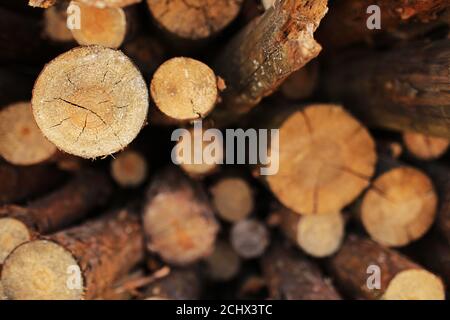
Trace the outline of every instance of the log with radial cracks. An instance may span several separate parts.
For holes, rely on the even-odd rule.
[[[75,48],[61,55],[47,64],[36,81],[33,91],[32,106],[35,119],[43,134],[61,150],[85,158],[93,158],[108,155],[123,149],[135,138],[145,123],[148,109],[148,91],[144,80],[139,71],[127,57],[122,52],[98,46],[88,46]]]
[[[101,296],[104,291],[112,286],[116,280],[125,275],[139,262],[143,259],[143,243],[142,232],[138,217],[127,209],[123,209],[106,216],[85,223],[79,226],[56,233],[46,239],[34,240],[23,244],[17,248],[9,255],[4,264],[1,278],[4,288],[4,292],[8,299],[53,299],[64,300],[93,299]]]
[[[435,19],[439,12],[450,6],[450,3],[446,0],[361,0],[357,1],[353,0],[342,0],[334,2],[332,9],[324,20],[319,32],[319,39],[323,42],[325,49],[335,49],[344,47],[361,41],[368,40],[376,34],[383,32],[393,31],[403,23],[418,20],[425,23]],[[367,14],[367,10],[371,5],[376,5],[380,8],[381,30],[375,30],[367,28],[367,21],[373,12]]]
[[[329,256],[335,253],[341,247],[345,232],[345,219],[341,213],[329,213],[318,215],[300,215],[283,207],[277,210],[277,213],[280,214],[280,227],[284,234],[295,244],[307,254],[317,258],[321,258]]]
[[[31,165],[45,162],[51,158],[56,154],[57,150],[54,144],[50,143],[42,134],[35,122],[32,112],[30,102],[18,102],[8,105],[7,107],[0,110],[0,156],[10,163],[17,165]]]
[[[219,92],[217,84],[217,79],[214,73],[208,66],[201,62],[191,58],[177,57],[169,60],[162,64],[157,70],[153,76],[150,87],[152,99],[158,108],[163,114],[176,121],[189,121],[202,118],[209,114],[216,104]]]
[[[441,279],[436,276],[395,251],[386,248],[370,240],[358,237],[354,235],[350,235],[336,255],[332,256],[327,263],[332,274],[337,283],[343,289],[354,298],[365,299],[408,300],[443,300],[445,297],[444,287]],[[374,287],[375,283],[369,279],[370,275],[380,276],[380,289]],[[377,269],[380,273],[375,274]]]
[[[63,176],[62,172],[58,170],[52,165],[40,165],[19,167],[4,163],[0,163],[0,204],[20,201],[28,197],[41,194],[58,185],[62,180]]]
[[[205,193],[196,182],[190,180],[175,168],[167,168],[152,179],[147,194],[147,198],[143,212],[144,229],[147,239],[147,245],[148,249],[159,254],[165,262],[177,265],[184,265],[192,263],[208,255],[212,252],[218,229],[218,224],[215,219],[213,211]]]
[[[42,198],[33,201],[26,206],[7,205],[0,208],[0,265],[14,248],[25,242],[35,238],[40,234],[48,234],[59,230],[84,217],[94,208],[105,204],[112,192],[112,187],[110,181],[105,175],[92,171],[85,171],[78,174],[79,175],[59,189]]]
[[[403,131],[414,131],[450,139],[450,43],[447,39],[430,42],[412,42],[404,46],[382,53],[365,54],[352,57],[350,61],[342,60],[329,70],[325,79],[325,88],[332,99],[341,101],[361,119],[369,125]]]
[[[279,129],[279,146],[270,147],[273,159],[277,154],[279,161],[279,170],[276,174],[260,177],[266,182],[273,193],[284,206],[300,214],[322,214],[340,211],[358,197],[361,192],[369,185],[369,181],[374,173],[376,160],[375,144],[367,129],[363,126],[340,106],[323,104],[309,105],[303,108],[294,106],[285,108],[283,112],[270,110],[274,106],[268,104],[266,110],[262,108],[254,118],[257,128],[274,128]]]
[[[450,144],[450,140],[445,138],[435,137],[415,132],[405,132],[402,136],[404,143],[409,153],[418,159],[425,160],[431,160],[436,159],[442,156],[448,149]]]
[[[385,246],[392,247],[397,247],[404,246],[422,237],[429,229],[435,220],[436,214],[438,197],[431,180],[426,174],[419,170],[412,167],[404,166],[392,168],[381,175],[374,181],[367,192],[364,196],[360,208],[360,217],[365,229],[369,234],[373,240]]]
[[[197,40],[206,39],[217,34],[232,22],[237,16],[240,10],[243,0],[186,0],[147,0],[148,7],[151,14],[161,28],[168,33],[179,39],[192,40]]]
[[[215,70],[225,81],[227,89],[223,94],[223,102],[212,115],[219,125],[225,125],[231,122],[257,105],[261,99],[275,91],[290,74],[301,68],[320,53],[321,47],[314,39],[313,34],[327,10],[327,0],[304,1],[296,0],[278,0],[273,7],[269,8],[262,16],[255,19],[245,28],[226,46],[217,59],[214,65]]]
[[[307,258],[302,254],[292,248],[281,243],[275,243],[263,257],[261,263],[264,277],[266,280],[269,291],[270,298],[274,299],[293,300],[339,300],[341,299],[338,293],[332,285],[321,272],[318,266]]]
[[[99,8],[76,1],[72,1],[70,6],[77,6],[80,10],[80,28],[72,28],[71,31],[74,39],[81,45],[99,45],[112,48],[117,48],[121,46],[125,39],[128,31],[130,30],[130,23],[129,18],[132,18],[126,14],[123,8]]]

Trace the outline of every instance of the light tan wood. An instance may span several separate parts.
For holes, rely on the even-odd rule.
[[[448,149],[450,144],[449,140],[445,138],[435,137],[424,134],[413,132],[404,132],[403,135],[403,141],[408,151],[415,157],[422,160],[431,160],[436,159],[442,156]]]
[[[156,105],[162,113],[173,119],[180,121],[188,121],[203,118],[212,111],[217,101],[218,97],[217,79],[213,71],[206,64],[190,58],[178,57],[169,60],[164,63],[158,68],[153,77],[150,88],[152,97]]]
[[[30,102],[16,102],[0,110],[0,156],[10,163],[17,165],[31,165],[41,163],[50,159],[56,154],[57,150],[56,146],[47,140],[39,129],[34,120]]]
[[[59,56],[46,65],[34,85],[32,104],[34,116],[39,127],[45,136],[59,148],[65,152],[85,158],[92,158],[109,155],[126,147],[137,135],[145,123],[149,104],[147,87],[143,78],[139,71],[127,57],[119,51],[97,46],[86,46],[73,49]]]
[[[228,222],[235,222],[243,220],[249,216],[254,209],[254,196],[252,188],[246,180],[237,176],[226,176],[217,181],[211,188],[210,190],[212,197],[212,201],[219,216],[224,220]]]
[[[119,154],[116,158],[112,160],[111,165],[111,174],[115,181],[122,187],[127,188],[131,188],[136,187],[142,184],[145,180],[147,176],[148,172],[147,161],[141,153],[132,150],[128,150]]]
[[[360,193],[369,185],[369,181],[374,173],[376,159],[375,144],[367,129],[341,107],[336,105],[310,105],[305,108],[295,108],[276,126],[279,130],[280,145],[278,150],[272,150],[279,153],[279,170],[276,174],[264,177],[274,195],[288,208],[300,214],[320,214],[338,212],[357,198]]]
[[[381,244],[386,246],[397,247],[406,245],[422,237],[429,229],[434,221],[436,214],[438,198],[430,178],[419,170],[411,167],[399,167],[387,171],[375,180],[370,188],[364,196],[362,202],[360,209],[360,214],[362,222],[366,230],[373,239]]]
[[[127,33],[127,19],[124,10],[121,8],[105,8],[101,9],[78,1],[72,1],[70,5],[77,5],[80,9],[80,28],[75,28],[71,29],[73,37],[80,45],[99,45],[112,48],[116,48],[120,47],[124,40]]]

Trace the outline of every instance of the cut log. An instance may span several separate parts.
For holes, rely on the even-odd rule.
[[[228,243],[227,241],[222,240],[216,242],[214,250],[211,255],[210,255],[204,259],[203,264],[205,272],[209,279],[216,282],[225,282],[235,278],[240,270],[241,264],[241,259],[233,249]]]
[[[340,251],[328,261],[329,268],[338,284],[353,298],[361,299],[410,300],[441,300],[445,299],[445,293],[442,280],[433,274],[414,263],[404,256],[392,250],[385,248],[378,244],[370,240],[351,235],[344,243]],[[376,281],[372,281],[379,276],[380,284],[379,288],[376,287]]]
[[[147,0],[149,11],[160,28],[172,36],[176,39],[187,40],[199,40],[206,39],[217,34],[230,24],[237,16],[241,8],[243,0],[235,0],[231,1],[221,0],[194,1],[174,0],[170,1],[156,0]]]
[[[136,151],[131,150],[127,150],[119,154],[116,158],[112,160],[111,165],[111,174],[113,178],[117,184],[124,188],[134,188],[142,184],[146,180],[148,172],[147,161],[144,156],[140,153]]]
[[[397,247],[404,246],[422,237],[429,229],[435,220],[436,214],[438,197],[435,190],[431,179],[421,171],[412,167],[402,166],[388,170],[375,180],[363,198],[360,208],[360,217],[365,229],[373,240],[385,246],[392,247]]]
[[[81,45],[100,45],[105,47],[114,48],[120,47],[125,40],[128,32],[131,30],[131,16],[126,14],[124,9],[115,7],[99,8],[76,1],[72,1],[70,6],[78,6],[80,13],[80,28],[73,28],[70,30],[75,40]]]
[[[255,205],[254,192],[247,180],[236,175],[222,176],[210,189],[210,192],[212,196],[212,201],[217,213],[223,220],[234,223],[245,219],[253,212]]]
[[[335,105],[310,105],[304,108],[293,106],[289,108],[266,110],[262,109],[258,111],[262,119],[255,118],[258,128],[279,128],[279,147],[271,151],[273,157],[278,154],[279,162],[279,171],[273,175],[261,176],[268,185],[273,193],[284,206],[300,214],[321,214],[340,211],[357,198],[360,193],[369,185],[369,181],[374,173],[376,159],[375,144],[368,131],[354,118],[339,106]]]
[[[199,299],[202,291],[202,282],[198,272],[194,269],[172,269],[167,276],[157,280],[147,287],[144,293],[148,300],[195,300]]]
[[[406,45],[384,53],[362,54],[351,58],[351,61],[340,61],[328,71],[325,81],[325,87],[332,99],[341,101],[362,120],[369,125],[402,131],[414,131],[450,139],[450,75],[448,71],[450,64],[450,43],[447,39],[431,42],[412,42]]]
[[[42,163],[50,159],[56,154],[57,150],[56,146],[48,141],[42,134],[34,120],[30,102],[16,102],[0,110],[0,156],[10,163],[17,165],[30,165]]]
[[[150,251],[158,253],[164,261],[176,265],[187,265],[209,255],[214,248],[214,244],[218,230],[218,226],[212,209],[205,193],[196,182],[190,180],[175,168],[167,168],[154,177],[147,192],[147,198],[143,213],[144,228],[147,238],[147,247]]]
[[[431,136],[414,132],[404,132],[403,135],[403,141],[406,147],[410,154],[419,159],[424,160],[432,160],[436,159],[440,157],[447,151],[450,144],[450,140],[448,139],[436,137]]]
[[[341,213],[336,213],[316,215],[306,215],[302,216],[284,207],[277,210],[280,215],[281,221],[280,225],[284,234],[295,244],[307,254],[317,258],[321,258],[329,256],[335,253],[340,247],[344,238],[345,220]]]
[[[61,55],[47,64],[36,81],[33,92],[32,105],[34,116],[39,127],[45,136],[59,148],[65,152],[85,158],[93,158],[108,155],[123,149],[135,138],[145,123],[148,109],[148,91],[144,80],[139,71],[127,57],[119,51],[97,46],[88,46],[73,49]]]
[[[219,126],[223,126],[234,121],[254,107],[265,97],[274,92],[289,75],[305,65],[320,53],[321,47],[314,39],[313,34],[327,10],[327,0],[304,1],[292,0],[277,0],[274,6],[270,8],[262,16],[255,19],[244,28],[224,49],[216,60],[214,66],[216,73],[223,77],[228,88],[223,94],[223,102],[215,111],[212,116]]]
[[[172,156],[175,161],[186,174],[195,179],[201,179],[211,175],[219,171],[220,167],[223,162],[223,145],[216,143],[214,145],[212,141],[207,141],[205,133],[208,128],[191,126],[182,135],[175,146]],[[214,152],[207,154],[203,151],[211,145],[215,146]],[[214,136],[214,142],[218,142],[215,140],[217,136]],[[197,142],[197,141],[201,141],[201,145]],[[200,159],[202,161],[196,161],[196,159]],[[189,151],[190,155],[186,156]]]
[[[162,64],[157,70],[152,79],[150,89],[153,100],[160,111],[167,116],[173,119],[181,122],[194,120],[203,118],[210,113],[216,104],[219,92],[217,84],[217,79],[214,73],[208,66],[201,62],[190,58],[178,57],[169,60]]]
[[[41,165],[21,167],[14,166],[0,162],[0,204],[15,202],[23,200],[28,197],[37,195],[45,192],[58,185],[62,180],[63,176],[62,172],[58,170],[52,165]]]
[[[41,234],[48,234],[60,230],[85,217],[92,209],[105,205],[112,192],[112,187],[110,182],[105,175],[92,171],[84,171],[65,185],[59,189],[42,198],[33,201],[26,206],[7,205],[0,208],[0,265],[11,251],[21,244],[32,239],[36,239]]]
[[[143,259],[143,243],[142,232],[138,217],[129,211],[124,209],[105,217],[90,221],[84,224],[55,234],[46,239],[31,241],[23,244],[14,250],[5,261],[2,272],[2,281],[7,299],[18,300],[42,299],[49,300],[55,299],[64,300],[94,299],[98,297],[117,280],[128,273],[135,265]]]
[[[43,25],[44,37],[52,41],[59,43],[71,44],[75,42],[71,32],[67,26],[67,9],[69,5],[69,1],[61,1],[45,10],[44,9]]]
[[[280,90],[284,97],[290,100],[299,100],[309,98],[314,92],[318,84],[319,78],[319,66],[318,61],[314,60],[308,64],[304,67],[296,71],[289,76],[283,83],[280,88]]]
[[[392,32],[402,24],[406,22],[418,20],[426,23],[436,18],[439,12],[450,6],[448,0],[380,0],[376,1],[368,0],[362,0],[358,1],[350,0],[341,0],[333,3],[332,9],[324,20],[319,32],[319,38],[323,43],[325,48],[330,50],[342,48],[358,42],[369,41],[373,36],[383,32]],[[369,19],[374,12],[367,13],[368,8],[373,5],[377,5],[380,9],[381,29],[369,29],[367,23]]]
[[[340,300],[341,298],[330,282],[321,272],[318,266],[301,254],[291,248],[280,243],[276,243],[264,256],[261,263],[264,276],[267,283],[271,299],[296,300]]]
[[[253,219],[245,219],[247,220],[242,220],[234,224],[230,233],[230,241],[233,248],[239,256],[246,259],[250,259],[260,257],[266,250],[270,242],[270,235],[265,225],[260,221]]]

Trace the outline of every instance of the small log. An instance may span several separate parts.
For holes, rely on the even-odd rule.
[[[202,291],[202,282],[198,272],[194,269],[172,269],[168,275],[151,283],[144,291],[144,295],[147,300],[195,300],[199,299]]]
[[[450,139],[449,117],[450,113],[450,75],[448,71],[450,63],[450,43],[447,39],[430,42],[412,42],[404,46],[383,53],[377,52],[351,57],[351,61],[339,60],[334,67],[331,67],[325,78],[325,88],[332,99],[341,101],[364,122],[369,125],[401,131],[414,131]]]
[[[50,189],[58,185],[62,180],[63,176],[62,172],[57,170],[53,165],[41,165],[21,167],[14,166],[4,163],[0,163],[0,204],[15,202],[23,200],[31,196],[41,194]]]
[[[223,94],[223,102],[211,116],[220,127],[230,123],[249,111],[259,103],[261,99],[273,93],[290,74],[301,68],[320,53],[321,47],[314,39],[313,34],[327,10],[327,0],[304,1],[292,0],[277,0],[274,6],[270,8],[261,16],[255,19],[250,23],[237,35],[230,42],[219,55],[214,64],[214,69],[225,81],[227,89]]]
[[[105,205],[112,192],[112,187],[110,182],[105,175],[92,171],[86,171],[81,173],[65,185],[59,189],[42,198],[35,200],[25,207],[21,206],[11,205],[0,207],[0,264],[4,262],[9,253],[21,244],[36,238],[41,234],[47,234],[55,232],[85,217],[92,209]]]
[[[77,1],[72,1],[71,5],[78,7],[80,11],[80,28],[74,28],[70,30],[75,40],[81,45],[99,45],[115,49],[121,46],[132,30],[133,19],[131,8],[123,9],[119,7],[112,7],[100,8]]]
[[[74,43],[74,39],[71,32],[67,26],[67,10],[69,5],[69,1],[63,1],[59,2],[45,10],[43,14],[43,37],[51,41],[58,43],[66,44],[70,45]]]
[[[61,55],[47,64],[36,81],[33,91],[32,106],[35,119],[43,134],[60,149],[67,153],[76,155],[85,158],[92,158],[108,155],[125,148],[137,135],[145,123],[148,109],[148,91],[144,80],[138,69],[134,65],[122,52],[98,46],[86,46],[73,49]]]
[[[116,280],[125,275],[139,262],[143,259],[143,244],[142,231],[138,217],[128,210],[124,209],[115,213],[57,233],[45,239],[31,241],[23,244],[14,250],[4,262],[1,278],[6,296],[10,299],[17,300],[42,299],[49,300],[53,299],[64,300],[94,299],[101,296],[104,291],[112,286]]]
[[[270,235],[268,230],[262,222],[254,219],[245,219],[247,220],[242,220],[234,224],[230,233],[230,241],[233,248],[241,258],[250,259],[260,257],[265,252],[270,242]]]
[[[378,299],[393,300],[441,300],[445,299],[445,293],[443,284],[441,279],[413,262],[404,256],[390,249],[384,247],[370,240],[351,235],[347,239],[344,243],[340,251],[327,262],[330,270],[338,284],[351,296],[358,299],[369,299],[374,300]],[[376,275],[371,273],[370,266],[379,267],[380,284],[380,288],[369,288],[369,284],[372,284],[369,277]]]
[[[397,247],[404,246],[420,238],[428,231],[435,220],[438,200],[438,198],[431,179],[423,172],[415,168],[407,166],[400,166],[388,170],[381,175],[374,181],[365,195],[363,196],[360,208],[360,216],[363,226],[373,240],[385,246],[392,247]]]
[[[243,0],[238,0],[228,1],[224,0],[206,1],[194,1],[188,2],[181,0],[164,1],[160,0],[147,0],[148,9],[159,27],[175,39],[195,41],[206,39],[211,37],[217,34],[230,24],[237,16],[241,8]]]
[[[436,137],[414,132],[406,132],[402,134],[403,142],[410,154],[418,159],[423,160],[433,160],[438,158],[442,156],[448,149],[450,144],[450,140],[448,139]]]
[[[252,121],[260,128],[274,128],[279,129],[279,145],[272,158],[278,154],[279,161],[278,165],[279,169],[275,174],[261,177],[268,185],[272,192],[284,206],[300,214],[321,214],[333,212],[339,212],[346,206],[355,200],[362,191],[367,187],[374,172],[376,159],[375,144],[368,130],[340,106],[327,104],[309,105],[303,108],[293,106],[276,110],[269,104],[272,109],[260,109]]]
[[[143,218],[144,228],[147,239],[147,248],[152,252],[158,253],[164,261],[176,265],[187,265],[209,255],[212,251],[218,230],[218,226],[212,209],[205,193],[196,182],[190,180],[175,168],[167,168],[154,177],[148,189],[146,202],[143,211]]]
[[[50,159],[56,154],[57,150],[56,146],[51,143],[44,137],[36,124],[33,116],[30,102],[19,102],[8,105],[0,110],[0,156],[10,163],[17,165],[32,165],[41,163]]]
[[[142,154],[136,151],[131,150],[127,150],[119,154],[116,158],[112,160],[111,165],[111,174],[116,183],[120,186],[124,188],[133,188],[137,187],[142,184],[146,180],[148,172],[147,160],[145,158]]]
[[[317,258],[321,258],[329,256],[335,253],[341,246],[345,233],[345,219],[341,213],[332,213],[317,215],[299,215],[286,208],[282,207],[276,211],[280,216],[280,227],[284,234],[295,244],[307,254]]]
[[[246,219],[253,211],[255,207],[254,191],[250,184],[244,178],[237,175],[227,175],[222,177],[215,182],[210,189],[210,192],[212,196],[212,202],[218,215],[225,221],[234,223]]]
[[[205,135],[204,134],[207,128],[203,126],[201,128],[193,126],[190,126],[184,133],[175,146],[172,156],[175,160],[175,163],[178,163],[180,167],[186,174],[195,179],[201,179],[211,175],[219,171],[224,156],[223,151],[223,146],[221,145],[214,144],[215,148],[215,152],[207,155],[203,152],[213,142],[204,140]],[[186,152],[190,152],[190,157],[186,157]],[[201,146],[196,142],[201,140]],[[201,159],[201,161],[197,162],[196,158]]]
[[[332,9],[324,20],[319,32],[319,39],[323,42],[325,49],[330,50],[342,48],[358,42],[369,41],[373,36],[383,32],[392,32],[397,28],[406,22],[418,20],[425,23],[436,19],[439,12],[450,6],[447,0],[379,0],[377,1],[365,0],[356,1],[352,0],[341,0],[333,3]],[[372,30],[367,27],[367,21],[371,15],[366,10],[372,5],[376,5],[380,7],[381,29]]]
[[[241,266],[241,259],[233,249],[228,243],[227,241],[222,240],[216,242],[214,250],[211,255],[210,255],[203,260],[203,265],[205,273],[209,279],[215,282],[224,282],[229,281],[236,277],[240,270]]]
[[[150,88],[153,101],[161,112],[170,118],[179,122],[184,122],[203,118],[210,113],[215,106],[218,99],[219,92],[217,82],[218,80],[212,70],[206,64],[190,58],[178,57],[169,60],[162,64],[157,70],[153,76]]]
[[[296,71],[289,76],[283,83],[280,88],[280,90],[284,97],[290,100],[299,100],[309,98],[314,92],[318,84],[319,80],[319,66],[318,61],[314,60],[308,64],[304,67]]]
[[[137,3],[141,2],[141,0],[79,0],[79,1],[91,6],[99,8],[111,7],[116,8],[120,8],[128,6]],[[33,7],[48,8],[63,0],[29,0],[29,5]]]
[[[280,243],[275,243],[263,257],[261,262],[264,278],[265,276],[271,299],[296,300],[341,300],[340,296],[328,279],[325,278],[318,266],[297,251]]]

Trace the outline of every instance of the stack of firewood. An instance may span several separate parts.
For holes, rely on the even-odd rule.
[[[257,299],[332,300],[347,299],[445,299],[450,283],[450,104],[450,2],[446,0],[236,0],[26,0],[0,0],[0,299]],[[198,144],[194,137],[210,128],[222,133],[228,128],[278,129],[279,145],[269,145],[269,153],[278,155],[277,171],[261,175],[261,164],[178,163],[182,157],[172,133],[181,127],[188,133],[178,143]],[[230,154],[224,144],[215,144],[215,161]],[[379,19],[379,28],[371,28],[368,19]],[[193,126],[199,119],[204,122],[200,133]],[[201,149],[213,143],[203,136]]]

